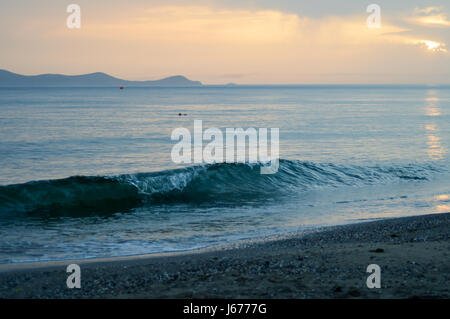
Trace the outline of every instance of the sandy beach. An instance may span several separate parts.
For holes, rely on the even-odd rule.
[[[68,262],[11,265],[5,264],[0,266],[0,298],[7,298],[449,298],[450,270],[449,239],[450,213],[375,221],[327,228],[321,231],[304,235],[291,235],[283,239],[262,241],[194,252],[82,261],[77,261],[81,268],[81,289],[68,289],[66,283]],[[381,269],[381,289],[369,289],[366,285],[367,276],[366,269],[369,264],[378,264]]]

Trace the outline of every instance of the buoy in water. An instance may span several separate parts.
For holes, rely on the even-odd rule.
[[[122,86],[120,86],[120,90],[123,90],[125,88]]]

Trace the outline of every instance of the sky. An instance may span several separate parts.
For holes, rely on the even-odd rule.
[[[0,69],[28,75],[47,73],[76,74],[103,72],[129,80],[152,80],[174,75],[183,75],[206,84],[238,83],[245,84],[450,84],[450,0],[404,0],[348,0],[344,1],[328,0],[305,1],[301,0],[226,0],[174,0],[125,0],[1,0],[0,5]],[[81,9],[81,28],[67,28],[67,6],[77,4]],[[380,24],[378,28],[366,22],[373,12],[367,12],[367,7],[374,3],[380,7]]]

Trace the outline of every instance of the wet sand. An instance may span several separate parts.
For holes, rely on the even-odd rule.
[[[450,213],[382,220],[327,228],[318,232],[303,234],[291,234],[283,238],[241,243],[191,252],[103,259],[46,263],[0,265],[0,298],[450,298],[450,291]],[[81,268],[81,289],[68,289],[66,285],[66,266],[71,263],[78,263]],[[369,289],[366,285],[367,274],[366,269],[369,264],[378,264],[381,269],[381,288]]]

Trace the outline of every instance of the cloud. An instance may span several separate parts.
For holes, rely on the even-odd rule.
[[[413,40],[413,44],[419,45],[425,48],[430,51],[437,52],[447,52],[447,49],[445,49],[446,44],[434,41],[428,40]]]
[[[450,27],[450,22],[447,17],[442,11],[442,7],[429,7],[421,9],[415,8],[415,17],[409,20],[410,22],[424,26]]]
[[[14,44],[19,49],[0,52],[0,58],[12,64],[28,66],[35,69],[39,66],[54,66],[53,71],[45,68],[44,72],[78,73],[96,71],[103,71],[131,79],[142,79],[157,78],[174,74],[180,74],[209,83],[214,83],[232,80],[242,83],[308,83],[403,82],[415,80],[408,76],[411,64],[416,65],[416,73],[433,74],[442,69],[442,63],[448,63],[445,39],[440,39],[433,34],[422,35],[410,27],[400,27],[387,16],[383,16],[381,28],[368,28],[366,24],[367,15],[363,9],[360,15],[311,17],[298,13],[290,13],[272,9],[245,9],[216,7],[208,5],[180,5],[156,5],[124,10],[119,8],[106,12],[97,12],[95,16],[89,16],[87,10],[80,30],[68,30],[60,19],[43,24],[40,19],[27,22],[26,27],[8,29],[8,37],[20,33],[23,40]],[[381,72],[405,75],[401,77],[375,75]],[[421,14],[435,14],[437,9],[425,8]],[[27,57],[27,52],[36,52],[32,60]]]
[[[272,44],[290,41],[300,28],[303,22],[297,15],[285,13],[274,10],[259,10],[255,11],[245,10],[216,9],[204,6],[173,6],[152,7],[146,10],[144,14],[137,15],[131,20],[105,22],[89,25],[90,31],[98,37],[110,36],[124,36],[137,39],[158,40],[165,42],[190,43],[209,43]]]
[[[157,41],[163,44],[175,43],[185,45],[212,45],[223,46],[236,45],[235,49],[251,47],[263,47],[269,45],[285,45],[297,47],[309,47],[312,51],[316,48],[335,46],[339,47],[368,45],[389,42],[406,43],[401,40],[400,34],[410,30],[386,23],[380,28],[367,28],[364,17],[358,16],[342,17],[332,16],[315,19],[300,15],[273,10],[259,10],[219,9],[211,7],[190,5],[185,6],[177,5],[152,7],[146,10],[144,14],[138,12],[132,19],[97,22],[85,26],[86,30],[85,36],[98,39],[115,40],[126,39],[126,41]],[[61,32],[66,36],[66,29]]]
[[[442,7],[438,7],[430,6],[431,7],[421,8],[415,8],[414,11],[418,14],[427,15],[431,14],[438,13],[442,10]]]

